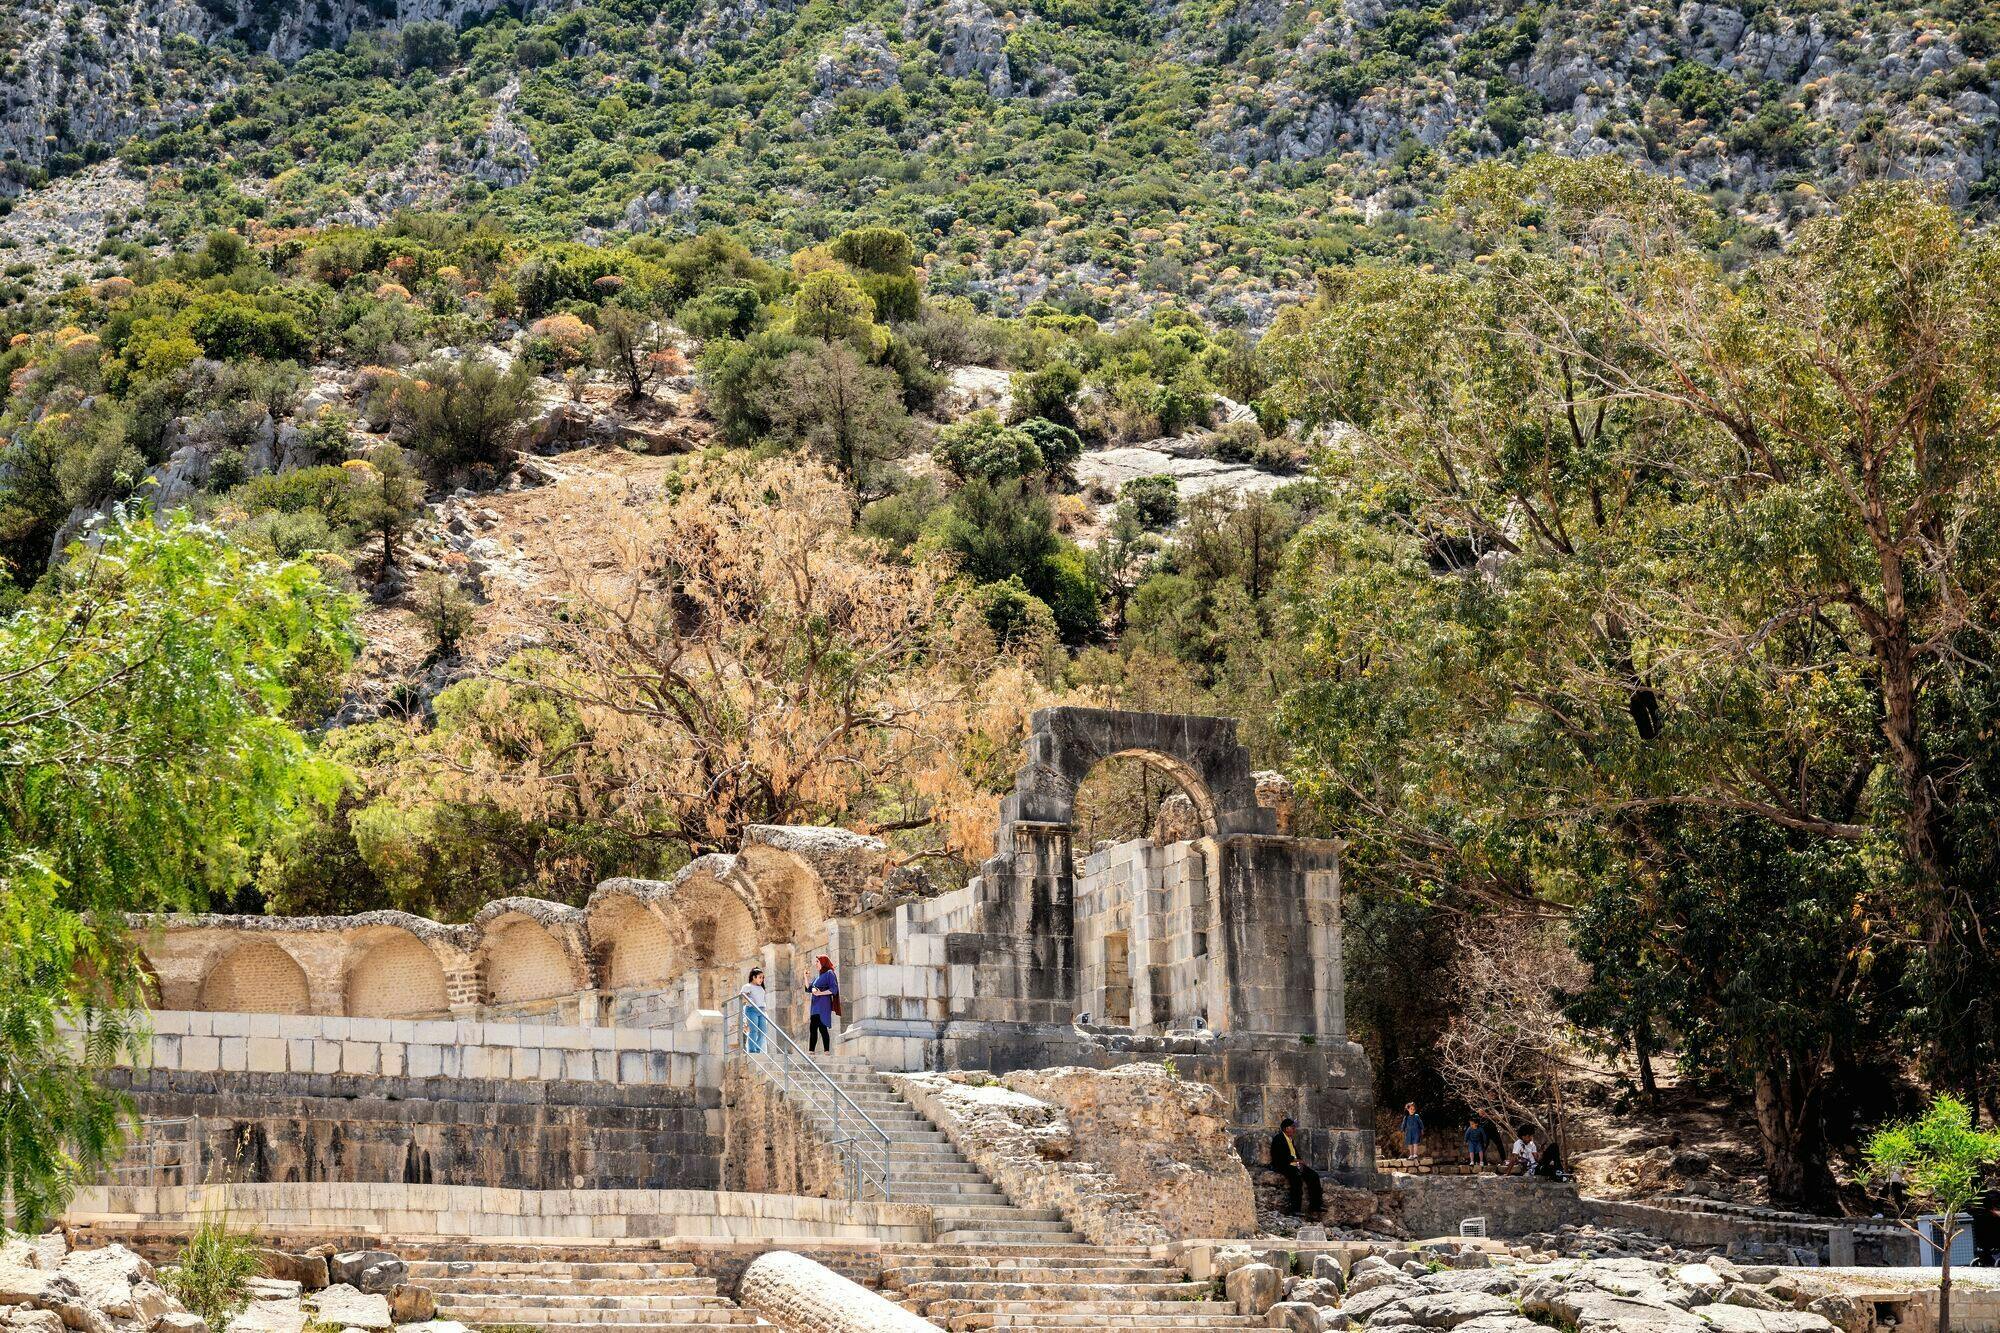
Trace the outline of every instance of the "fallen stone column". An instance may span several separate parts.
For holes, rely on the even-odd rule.
[[[737,1291],[738,1303],[792,1333],[935,1333],[938,1326],[810,1259],[787,1251],[771,1251],[751,1262],[745,1270]]]

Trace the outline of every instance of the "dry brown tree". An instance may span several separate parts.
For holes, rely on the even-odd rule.
[[[1454,998],[1456,1011],[1437,1048],[1440,1075],[1448,1089],[1476,1115],[1490,1120],[1510,1134],[1523,1126],[1535,1127],[1544,1144],[1562,1142],[1567,1155],[1567,1113],[1589,1064],[1558,1002],[1557,990],[1581,982],[1584,972],[1556,928],[1529,919],[1504,925],[1486,940],[1467,944],[1460,952]]]
[[[840,823],[870,831],[906,833],[904,853],[973,857],[1018,753],[1028,711],[1043,700],[1030,675],[998,654],[982,619],[966,613],[945,572],[895,563],[853,531],[848,493],[826,468],[795,460],[694,464],[679,475],[674,494],[640,511],[610,495],[585,498],[587,561],[565,558],[521,615],[523,636],[537,644],[495,671],[495,688],[512,693],[516,708],[488,699],[478,736],[427,756],[429,790],[451,798],[492,801],[527,818],[584,818],[683,845],[690,854],[732,850],[747,824]],[[520,717],[518,736],[495,736],[511,714]],[[552,704],[566,725],[549,724]]]

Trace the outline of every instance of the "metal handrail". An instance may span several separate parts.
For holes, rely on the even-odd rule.
[[[765,1010],[739,993],[725,1002],[725,1055],[745,1060],[776,1084],[777,1089],[820,1122],[830,1134],[826,1141],[844,1165],[849,1201],[872,1197],[885,1201],[891,1199],[892,1149],[890,1138]],[[765,1047],[761,1052],[746,1052],[743,1042],[751,1009],[763,1015]]]
[[[138,1122],[139,1133],[116,1162],[108,1166],[102,1173],[104,1184],[153,1187],[175,1184],[197,1191],[204,1182],[200,1116],[183,1117],[143,1117]],[[161,1131],[178,1128],[179,1137],[166,1137]],[[168,1179],[171,1173],[178,1173],[178,1181]]]

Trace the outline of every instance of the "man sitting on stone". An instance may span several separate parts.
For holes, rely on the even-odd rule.
[[[1309,1199],[1312,1216],[1324,1211],[1323,1191],[1320,1175],[1302,1161],[1296,1149],[1295,1141],[1296,1125],[1294,1120],[1288,1117],[1282,1121],[1278,1132],[1272,1138],[1270,1146],[1270,1166],[1287,1180],[1289,1187],[1289,1213],[1294,1216],[1308,1216],[1301,1204]]]

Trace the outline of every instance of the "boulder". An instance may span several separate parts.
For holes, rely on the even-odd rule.
[[[1266,1326],[1276,1329],[1290,1330],[1290,1333],[1322,1333],[1324,1327],[1319,1308],[1312,1303],[1300,1301],[1280,1301],[1269,1308]]]
[[[4,1328],[9,1333],[65,1333],[65,1327],[60,1316],[51,1311],[22,1307],[13,1307],[0,1317],[0,1328]]]
[[[1473,1319],[1488,1315],[1517,1313],[1510,1301],[1482,1293],[1437,1292],[1415,1289],[1404,1292],[1395,1300],[1377,1308],[1372,1315],[1370,1324],[1402,1324],[1425,1329],[1452,1329]]]
[[[297,1282],[302,1291],[317,1291],[331,1284],[331,1278],[326,1255],[312,1253],[296,1254],[274,1249],[261,1249],[257,1252],[267,1277]]]
[[[0,1265],[0,1306],[15,1305],[37,1306],[46,1297],[51,1284],[51,1275],[40,1270],[22,1265]]]
[[[1346,1279],[1338,1259],[1335,1255],[1322,1253],[1313,1256],[1311,1275],[1314,1279],[1333,1284],[1336,1290],[1344,1290]]]
[[[1225,1280],[1225,1291],[1228,1299],[1235,1304],[1240,1313],[1253,1316],[1264,1316],[1280,1299],[1282,1278],[1278,1270],[1269,1264],[1253,1263],[1234,1269]]]
[[[63,1259],[60,1272],[76,1283],[80,1299],[114,1318],[133,1318],[142,1315],[134,1303],[136,1289],[143,1283],[150,1284],[154,1269],[145,1259],[122,1245],[115,1244],[96,1250],[73,1252]],[[148,1324],[166,1307],[157,1306],[144,1316]],[[166,1294],[155,1286],[153,1290],[163,1299]]]
[[[51,1271],[59,1269],[68,1253],[67,1241],[61,1231],[55,1231],[39,1236],[7,1236],[0,1244],[0,1268],[12,1266]]]
[[[1399,1274],[1396,1282],[1375,1285],[1357,1294],[1352,1285],[1341,1307],[1350,1317],[1361,1322],[1368,1322],[1377,1311],[1396,1304],[1406,1297],[1417,1294],[1420,1289]]]
[[[1871,1333],[1875,1326],[1875,1315],[1872,1305],[1840,1293],[1826,1293],[1814,1297],[1805,1307],[1807,1312],[1823,1317],[1843,1333]]]
[[[328,1267],[330,1284],[349,1284],[364,1292],[382,1294],[407,1278],[407,1265],[394,1254],[379,1250],[365,1250],[335,1254],[329,1261]]]
[[[1718,1303],[1697,1307],[1693,1313],[1702,1318],[1718,1333],[1834,1333],[1835,1325],[1819,1314],[1789,1310],[1775,1311],[1738,1305]]]
[[[201,1316],[185,1311],[170,1311],[159,1316],[151,1327],[151,1333],[208,1333],[208,1326]]]
[[[1301,1278],[1288,1282],[1284,1298],[1290,1302],[1304,1302],[1317,1306],[1337,1306],[1341,1298],[1341,1291],[1338,1284],[1318,1278]]]
[[[306,1304],[313,1317],[311,1322],[367,1330],[388,1330],[394,1325],[387,1296],[379,1293],[365,1293],[346,1283],[336,1283],[307,1298]]]
[[[393,1287],[387,1295],[392,1318],[398,1324],[418,1323],[431,1321],[435,1315],[435,1302],[431,1289],[425,1286],[403,1283]]]

